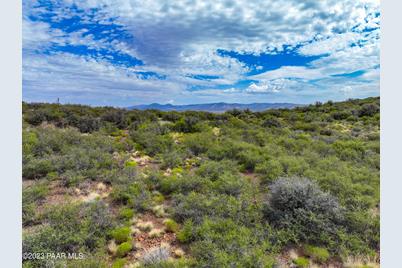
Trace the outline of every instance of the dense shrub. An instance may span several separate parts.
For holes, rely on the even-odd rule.
[[[174,220],[170,219],[166,219],[164,222],[165,227],[168,232],[174,232],[174,233],[178,232],[179,228],[179,226]]]
[[[92,259],[99,254],[99,267],[122,267],[127,264],[125,259],[113,259],[105,255],[106,241],[113,241],[112,231],[118,226],[131,226],[144,212],[172,217],[164,223],[169,232],[174,232],[180,242],[185,244],[185,257],[142,265],[146,267],[271,267],[276,256],[289,246],[300,248],[305,244],[315,245],[310,253],[304,252],[316,263],[329,264],[332,255],[335,260],[345,259],[351,255],[376,256],[379,251],[380,150],[379,139],[379,97],[303,106],[293,109],[276,109],[258,112],[236,110],[220,114],[200,112],[175,112],[126,110],[109,107],[90,107],[78,105],[23,104],[23,179],[36,179],[23,184],[23,225],[25,230],[23,241],[24,250],[37,251],[85,252],[88,260],[62,260],[49,264],[39,261],[24,260],[24,267],[43,267],[51,265],[63,267],[98,267]],[[86,203],[47,206],[44,201],[53,200],[52,195],[59,186],[66,187],[64,194],[78,201],[77,195],[87,195],[95,187],[102,197]],[[151,162],[138,164],[129,158],[136,151],[151,156]],[[119,241],[120,245],[131,241],[129,234]],[[113,202],[113,217],[105,202]],[[303,266],[303,258],[298,258],[296,265]],[[122,247],[120,257],[128,252]],[[298,179],[292,177],[306,177],[312,180]]]
[[[365,116],[372,116],[379,112],[380,109],[378,105],[369,103],[371,104],[364,104],[358,112],[358,114],[360,117]]]
[[[23,178],[28,179],[37,179],[45,176],[49,173],[53,171],[55,171],[55,167],[52,162],[49,158],[37,159],[39,158],[34,158],[29,161],[29,162],[24,165],[23,164],[22,174]]]
[[[115,228],[112,232],[111,230],[111,235],[116,242],[120,244],[121,243],[128,241],[128,240],[130,237],[130,228],[128,227],[121,227],[116,229]]]
[[[255,170],[256,172],[264,175],[264,180],[265,182],[274,180],[283,174],[283,168],[280,162],[274,159],[271,159],[257,164]]]
[[[37,204],[45,198],[48,192],[48,187],[46,183],[40,182],[28,187],[24,188],[22,192],[22,217],[23,225],[29,225],[35,223],[36,219],[36,213],[35,209]]]
[[[131,242],[125,242],[121,243],[117,248],[116,255],[118,257],[123,257],[127,255],[132,249],[132,247]]]
[[[135,182],[129,185],[116,185],[111,194],[112,199],[117,203],[130,206],[136,210],[140,211],[149,208],[152,198],[151,194],[147,188],[143,183]]]
[[[270,248],[270,245],[261,235],[257,230],[252,230],[239,225],[231,220],[221,219],[214,221],[205,219],[201,226],[197,230],[196,239],[191,248],[194,255],[201,267],[207,266],[218,267],[272,267],[275,262],[273,258],[266,253]]]
[[[175,131],[179,132],[190,133],[197,132],[201,130],[201,126],[199,124],[200,120],[198,117],[192,116],[188,116],[184,118],[182,118],[176,122],[173,128]]]
[[[184,140],[183,145],[190,150],[191,153],[195,155],[199,155],[206,152],[212,145],[213,139],[211,135],[203,133],[204,134],[197,133],[193,133],[195,134],[188,134]]]
[[[296,242],[301,241],[309,241],[313,242],[324,243],[333,238],[336,234],[343,218],[343,211],[336,199],[329,194],[322,191],[317,185],[308,179],[300,178],[283,178],[277,180],[270,185],[270,193],[268,199],[265,213],[269,220],[276,226],[289,229],[293,231],[295,235]]]
[[[306,245],[303,250],[305,254],[314,260],[319,263],[323,263],[327,261],[329,259],[330,255],[327,249],[313,246],[311,245]]]
[[[295,259],[294,258],[293,262],[296,266],[298,268],[308,268],[310,263],[308,259],[304,257],[299,257]]]
[[[95,203],[82,204],[78,205],[74,204],[67,204],[59,206],[50,207],[44,218],[48,224],[43,226],[35,233],[26,234],[23,238],[23,252],[63,252],[67,253],[80,252],[93,252],[100,245],[104,244],[108,232],[114,226],[108,206],[102,202],[93,202]],[[30,262],[33,267],[44,267],[44,260],[36,260]]]
[[[182,229],[177,234],[177,239],[182,243],[187,243],[193,240],[195,236],[195,228],[193,223],[192,220],[186,220],[183,225]]]
[[[226,160],[218,162],[214,161],[207,161],[201,164],[199,168],[196,170],[196,174],[202,177],[207,178],[212,181],[214,181],[218,180],[221,175],[226,172],[226,173],[237,174],[238,172],[236,165],[233,161]]]

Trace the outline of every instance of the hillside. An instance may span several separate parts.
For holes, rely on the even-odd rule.
[[[156,109],[154,110],[169,111],[203,111],[208,112],[221,113],[226,111],[235,109],[242,110],[246,110],[246,109],[257,112],[258,111],[263,111],[268,109],[289,108],[293,108],[297,106],[303,106],[298,104],[286,103],[253,103],[247,104],[233,103],[229,103],[222,102],[218,103],[195,104],[187,105],[182,105],[162,104],[154,103],[147,105],[139,105],[128,107],[128,109],[149,110]]]
[[[273,109],[257,112],[236,109],[220,113],[193,111],[132,110],[76,105],[38,104],[23,103],[23,252],[63,252],[84,254],[82,259],[52,260],[54,267],[306,267],[379,267],[380,130],[379,97],[365,99],[322,103],[290,109]],[[50,263],[45,259],[27,259],[23,260],[24,267],[45,267]]]

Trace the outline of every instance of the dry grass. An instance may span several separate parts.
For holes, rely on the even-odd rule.
[[[136,227],[142,231],[149,231],[154,228],[154,224],[152,222],[148,221],[149,222],[138,222],[136,225]]]
[[[131,228],[131,232],[133,235],[137,235],[141,233],[141,230],[139,228],[132,226]]]
[[[370,257],[364,256],[349,256],[344,263],[344,267],[347,268],[358,268],[363,267],[378,268],[380,267],[380,263],[379,265],[377,258]]]
[[[112,255],[114,255],[117,251],[117,246],[114,240],[112,240],[108,243],[107,248],[108,252]]]
[[[173,253],[176,258],[180,258],[184,256],[185,254],[185,252],[180,248],[178,248],[174,250]]]
[[[158,206],[154,206],[152,209],[152,212],[158,217],[165,217],[166,215],[166,213],[163,205],[156,205]]]
[[[162,229],[154,228],[156,229],[152,229],[148,234],[150,238],[155,238],[160,237],[166,232]]]

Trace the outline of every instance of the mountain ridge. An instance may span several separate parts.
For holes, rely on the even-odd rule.
[[[251,103],[247,104],[235,103],[218,102],[216,103],[209,103],[193,104],[183,105],[163,104],[155,103],[140,105],[135,105],[126,108],[133,111],[134,109],[141,110],[147,110],[152,109],[164,111],[195,111],[218,112],[223,112],[234,109],[243,110],[248,109],[255,112],[260,111],[271,109],[286,108],[293,108],[299,106],[303,106],[302,104],[286,103]]]

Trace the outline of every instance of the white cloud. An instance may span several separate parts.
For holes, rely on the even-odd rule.
[[[76,15],[65,9],[73,4],[89,13],[91,8],[100,8],[93,18],[83,14],[79,15],[84,22],[95,21],[104,24],[110,24],[110,18],[115,18],[115,23],[121,25],[134,37],[134,41],[120,40],[109,41],[96,39],[93,35],[86,35],[86,29],[69,33],[52,29],[48,23],[31,21],[29,15],[46,13],[45,8],[35,8],[37,1],[24,1],[23,39],[24,55],[23,75],[25,96],[33,96],[57,91],[61,89],[65,92],[85,92],[104,99],[124,96],[126,100],[118,99],[120,103],[156,101],[167,102],[174,97],[177,103],[183,100],[192,102],[190,96],[205,98],[208,94],[217,98],[229,95],[246,102],[251,93],[270,93],[287,98],[291,95],[312,98],[324,92],[330,96],[329,91],[337,92],[336,83],[359,88],[366,88],[366,92],[373,92],[378,83],[378,71],[367,72],[353,84],[344,79],[338,78],[335,84],[330,75],[371,69],[379,63],[378,30],[364,33],[364,29],[378,27],[379,18],[368,14],[379,11],[379,1],[359,0],[328,1],[305,0],[252,1],[242,0],[236,1],[188,0],[184,1],[96,0],[59,0],[61,7],[54,18],[69,18]],[[220,49],[256,54],[282,51],[284,45],[296,46],[302,45],[298,52],[305,55],[329,54],[327,56],[311,62],[309,66],[284,66],[279,69],[248,77],[249,67],[235,59],[218,55],[215,50]],[[79,45],[117,50],[140,59],[146,64],[127,69],[98,60],[64,54],[40,55],[33,52],[48,47],[51,43]],[[146,80],[133,74],[134,71],[154,72],[166,76],[166,80]],[[258,81],[242,90],[234,86],[238,81],[249,79]],[[191,74],[211,75],[220,77],[217,79],[203,80],[191,78]],[[189,92],[185,90],[192,86],[207,87],[205,91]],[[235,87],[226,90],[218,89],[222,85]],[[308,83],[314,79],[321,80],[315,84]],[[356,32],[350,30],[357,25]],[[355,47],[349,45],[361,42]]]
[[[268,71],[257,75],[250,76],[249,78],[252,79],[264,81],[278,79],[283,78],[287,78],[304,79],[309,80],[321,78],[323,77],[323,74],[317,69],[313,69],[301,66],[285,66],[278,69],[272,71]]]

